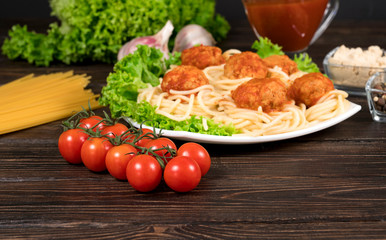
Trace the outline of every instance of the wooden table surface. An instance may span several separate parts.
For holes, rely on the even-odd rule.
[[[213,158],[211,169],[194,191],[184,194],[177,194],[162,183],[154,192],[143,194],[134,191],[127,182],[114,180],[108,173],[95,174],[83,166],[71,165],[61,158],[57,148],[57,141],[61,132],[60,121],[0,136],[0,238],[77,239],[83,238],[100,239],[251,239],[255,238],[272,239],[386,239],[386,125],[372,121],[365,97],[349,97],[349,100],[362,106],[362,110],[351,118],[337,125],[316,133],[288,140],[258,144],[242,145],[229,145],[204,144]],[[307,50],[321,68],[324,54],[343,43],[350,47],[365,47],[375,44],[386,48],[386,21],[376,22],[341,22],[335,21],[316,43]],[[78,66],[55,65],[48,68],[32,66],[25,62],[10,61],[2,55],[0,59],[0,85],[30,73],[39,74],[74,69],[76,73],[86,73],[92,76],[92,88],[97,93],[104,86],[107,74],[112,71],[112,65],[98,63]],[[236,48],[248,51],[255,37],[246,21],[234,21],[228,39],[220,44],[223,49]],[[26,24],[38,31],[45,29],[50,20],[0,20],[0,42],[2,43],[10,27],[16,23]],[[184,142],[176,141],[178,146]]]

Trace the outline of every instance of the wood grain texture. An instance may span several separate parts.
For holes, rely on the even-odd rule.
[[[350,97],[349,100],[362,106],[362,110],[351,118],[328,129],[298,138],[261,144],[223,146],[214,144],[204,144],[212,157],[212,167],[195,190],[186,194],[177,194],[162,183],[154,192],[145,194],[134,191],[127,182],[114,180],[108,173],[94,173],[81,166],[67,164],[61,157],[57,148],[57,140],[61,132],[60,121],[0,136],[0,239],[204,239],[384,239],[386,235],[386,125],[372,121],[365,97]],[[386,22],[335,22],[308,51],[320,67],[324,55],[334,47],[344,43],[351,47],[358,46],[364,47],[374,44],[386,47]],[[92,76],[91,88],[97,93],[104,86],[107,74],[112,71],[112,65],[96,63],[73,66],[59,65],[48,67],[34,67],[24,62],[12,61],[0,56],[0,85],[30,73],[39,74],[73,69],[79,73],[86,73]],[[229,38],[220,44],[223,49],[236,48],[248,50],[255,38],[247,22],[233,22]],[[42,21],[19,20],[42,32],[52,19]],[[9,28],[18,20],[0,21],[0,35],[2,43]],[[175,141],[179,147],[184,141]],[[97,110],[98,114],[107,108]]]

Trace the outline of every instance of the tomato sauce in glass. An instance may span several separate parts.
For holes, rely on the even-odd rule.
[[[314,34],[318,28],[323,17],[328,1],[329,0],[243,0],[244,6],[250,23],[258,36],[267,37],[273,42],[283,47],[283,50],[287,52],[294,52],[303,50],[307,48]]]

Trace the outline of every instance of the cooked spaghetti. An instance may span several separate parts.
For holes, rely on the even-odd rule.
[[[226,125],[231,123],[238,131],[237,135],[256,136],[270,135],[284,133],[303,129],[337,116],[348,110],[349,102],[345,99],[349,96],[346,92],[334,89],[326,91],[320,99],[313,105],[308,107],[303,103],[296,104],[295,99],[289,99],[279,110],[267,111],[263,111],[263,106],[259,106],[255,109],[245,108],[240,108],[231,95],[240,85],[248,83],[253,78],[247,77],[236,79],[231,79],[225,76],[224,71],[224,64],[221,65],[208,67],[202,70],[209,82],[209,83],[193,89],[184,90],[177,91],[172,89],[167,92],[162,91],[161,86],[151,87],[139,90],[137,102],[148,101],[151,105],[156,106],[156,113],[160,114],[177,121],[182,121],[194,116],[203,116],[203,125],[207,127],[205,119],[211,119],[218,123]],[[268,68],[268,76],[280,79],[288,89],[290,88],[296,79],[306,75],[306,72],[296,71],[289,75],[278,66]],[[223,53],[225,59],[229,59],[232,55],[240,53],[238,50],[231,50]]]

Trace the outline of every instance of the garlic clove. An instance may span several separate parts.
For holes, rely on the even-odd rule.
[[[169,57],[168,52],[169,54],[168,44],[170,36],[171,36],[174,29],[174,27],[170,20],[168,20],[164,27],[156,34],[155,33],[154,37],[157,41],[156,45],[156,49],[158,46],[160,50],[164,53],[164,56],[167,60]]]
[[[213,46],[217,43],[216,42],[213,37],[206,29],[199,25],[195,24],[189,24],[182,28],[178,33],[175,40],[175,44],[173,50],[173,52],[180,52],[184,50],[185,49],[190,48],[196,45],[202,45]]]
[[[122,59],[125,56],[137,50],[137,45],[147,45],[151,47],[154,47],[161,50],[163,53],[166,60],[169,56],[169,52],[168,45],[169,39],[173,31],[174,27],[171,21],[169,20],[168,20],[164,27],[157,33],[155,35],[151,36],[147,36],[135,38],[128,42],[123,45],[120,49],[117,56],[118,61]]]

